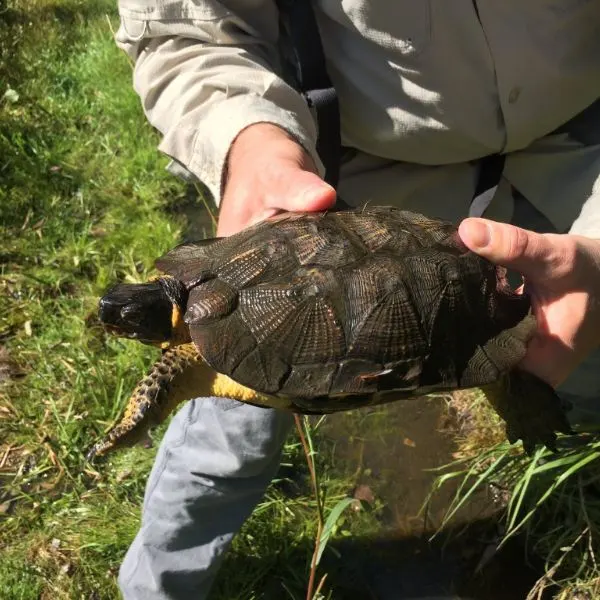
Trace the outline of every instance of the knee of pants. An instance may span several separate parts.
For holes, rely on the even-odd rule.
[[[171,454],[185,454],[185,462],[196,472],[218,477],[253,477],[261,474],[265,468],[269,467],[281,450],[292,424],[292,415],[281,411],[256,407],[233,400],[213,397],[192,400],[183,407],[173,420],[166,434],[162,445]]]

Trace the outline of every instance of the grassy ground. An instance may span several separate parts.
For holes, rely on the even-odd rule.
[[[156,152],[157,137],[145,120],[130,84],[130,65],[113,44],[109,22],[116,24],[113,0],[11,0],[0,8],[0,553],[0,598],[8,599],[118,598],[115,573],[137,528],[145,479],[154,458],[154,449],[138,448],[119,454],[96,472],[82,458],[91,441],[116,417],[130,389],[155,356],[154,350],[105,337],[93,324],[97,297],[114,279],[143,280],[151,273],[152,259],[178,241],[187,221],[176,208],[190,201],[186,189],[164,170],[167,161]],[[594,560],[596,539],[595,469],[600,449],[593,445],[568,451],[559,465],[542,453],[532,461],[496,445],[474,465],[456,467],[470,481],[486,482],[479,475],[487,472],[516,500],[511,515],[528,513],[561,474],[568,473],[543,501],[544,509],[526,524],[539,553],[548,559],[548,571],[558,579],[557,562],[570,567],[571,582],[563,588],[572,600],[597,598],[598,571]],[[300,446],[293,437],[286,447],[282,472],[228,554],[214,599],[303,598],[316,528],[316,508]],[[323,459],[318,467],[327,491],[327,511],[345,498],[352,483],[351,473],[333,474]],[[338,538],[372,532],[378,527],[378,511],[354,513],[339,526]],[[472,432],[499,430],[486,413]],[[566,538],[554,534],[566,522],[576,535]],[[479,450],[489,444],[489,435],[475,440]],[[523,472],[530,486],[519,496]],[[325,585],[325,596],[342,598]],[[549,533],[540,524],[556,523]]]
[[[494,494],[506,507],[500,520],[503,533],[500,548],[516,536],[525,537],[530,555],[543,561],[543,572],[525,600],[553,597],[557,600],[597,600],[600,596],[600,478],[598,470],[600,463],[600,441],[597,435],[583,434],[573,438],[563,437],[557,442],[559,452],[555,454],[541,447],[531,456],[527,456],[503,439],[500,422],[482,396],[475,397],[467,392],[455,394],[452,400],[453,409],[464,422],[456,462],[448,467],[436,483],[432,492],[451,481],[460,483],[446,515],[446,522],[451,522],[454,513],[484,488],[491,488]]]
[[[179,240],[186,220],[173,209],[189,200],[185,188],[164,170],[167,161],[156,152],[157,137],[146,122],[130,85],[131,67],[113,42],[109,22],[116,24],[113,0],[10,1],[0,15],[0,553],[0,596],[4,599],[117,598],[116,573],[124,553],[137,528],[145,480],[155,451],[139,448],[120,454],[96,472],[85,465],[83,456],[90,443],[117,415],[128,392],[156,355],[154,350],[105,337],[93,324],[98,295],[115,279],[142,280],[150,274],[154,258]],[[281,597],[283,588],[290,598],[303,597],[316,525],[315,507],[298,443],[293,440],[286,447],[283,471],[235,544],[214,595],[215,599]],[[347,484],[322,474],[329,487],[328,508],[345,496]],[[374,517],[353,520],[354,532],[372,526]]]

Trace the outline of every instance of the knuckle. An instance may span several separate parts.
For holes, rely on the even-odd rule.
[[[578,261],[579,249],[579,245],[575,239],[568,235],[561,236],[553,236],[549,244],[552,250],[550,256],[549,262],[556,273],[561,276],[565,276],[572,273]]]
[[[566,277],[574,271],[578,258],[578,244],[571,236],[555,234],[543,234],[523,231],[515,236],[512,245],[513,256],[520,256],[534,261],[538,264],[538,268],[548,276],[554,279]]]
[[[525,255],[526,255],[529,249],[530,239],[530,235],[523,229],[516,227],[511,227],[509,231],[508,240],[508,255],[510,259],[516,259]]]

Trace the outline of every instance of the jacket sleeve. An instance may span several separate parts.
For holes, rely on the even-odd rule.
[[[600,173],[594,187],[592,194],[583,206],[580,214],[571,227],[570,233],[596,239],[600,239]]]
[[[277,9],[273,0],[228,0],[224,3],[213,0],[119,0],[121,25],[117,33],[117,43],[134,62],[134,88],[141,98],[145,113],[151,124],[162,133],[159,149],[208,187],[217,203],[220,199],[225,162],[231,144],[241,130],[254,123],[267,122],[280,126],[298,141],[313,157],[322,174],[324,170],[315,150],[317,132],[314,119],[302,96],[283,80],[277,46],[279,31]]]

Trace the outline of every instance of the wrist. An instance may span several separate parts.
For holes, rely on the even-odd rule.
[[[256,143],[257,141],[282,140],[287,140],[296,143],[294,139],[286,130],[279,126],[268,122],[258,122],[250,125],[242,129],[231,144],[232,151],[235,146],[242,146],[247,143]]]
[[[237,136],[231,144],[226,163],[226,170],[229,174],[240,164],[260,162],[269,165],[273,159],[288,161],[302,169],[316,173],[317,170],[313,160],[300,144],[285,130],[278,126],[267,122],[259,122],[251,125],[243,129]]]

